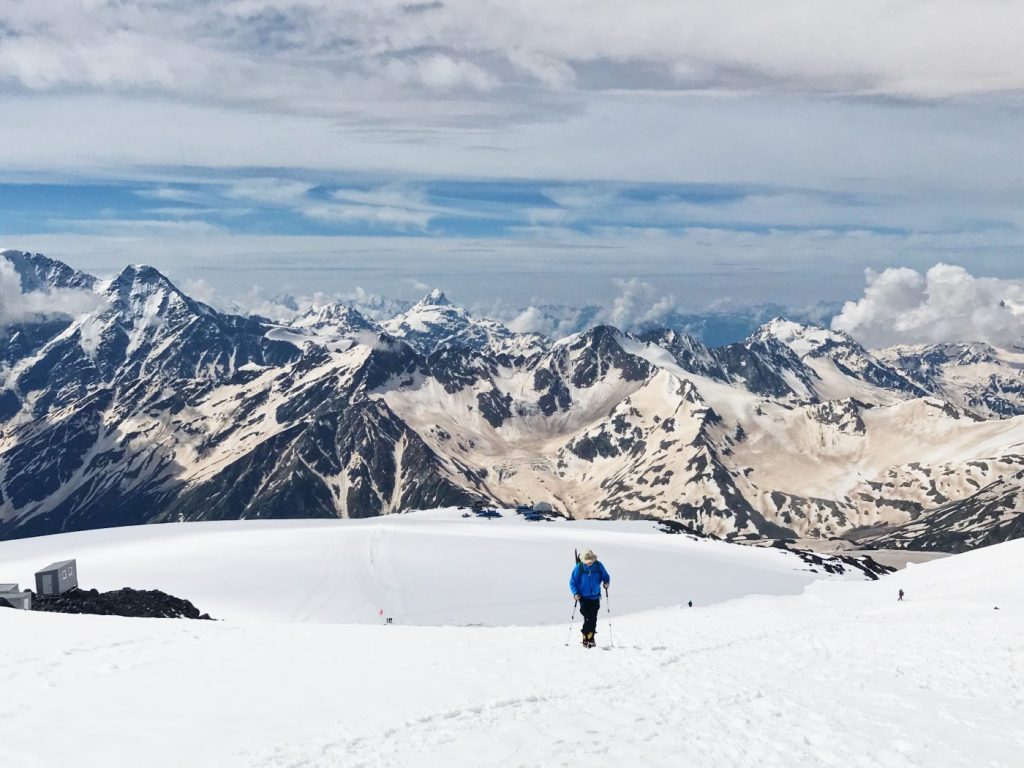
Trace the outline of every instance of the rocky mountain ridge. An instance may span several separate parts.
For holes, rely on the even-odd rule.
[[[942,531],[956,529],[959,549],[1020,533],[1016,497],[1024,448],[1024,398],[1018,405],[1014,387],[1024,385],[1016,352],[985,347],[867,350],[846,334],[781,319],[769,321],[743,342],[712,348],[674,329],[636,335],[602,324],[560,340],[513,332],[495,321],[477,319],[436,291],[393,319],[375,321],[344,305],[327,305],[286,323],[222,313],[188,297],[155,269],[133,265],[105,283],[42,256],[4,254],[24,278],[23,290],[44,291],[67,286],[99,294],[100,307],[75,318],[37,318],[35,342],[0,359],[0,539],[114,525],[183,520],[377,515],[477,501],[499,504],[546,500],[568,516],[674,519],[726,538],[853,537],[894,546],[952,542]]]

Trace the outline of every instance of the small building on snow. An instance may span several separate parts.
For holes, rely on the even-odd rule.
[[[550,503],[544,501],[540,501],[533,504],[533,511],[540,513],[553,513],[554,509]]]
[[[75,559],[53,563],[35,574],[36,586],[36,593],[40,596],[57,596],[78,587],[77,566]]]
[[[9,607],[27,610],[31,610],[32,600],[32,596],[31,592],[25,591],[20,591],[17,584],[0,584],[0,607]]]

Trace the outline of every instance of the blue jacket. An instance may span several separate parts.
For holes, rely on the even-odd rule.
[[[610,576],[600,561],[596,561],[593,565],[589,566],[581,562],[576,565],[572,572],[569,583],[571,593],[587,599],[600,599],[602,584],[610,584]]]

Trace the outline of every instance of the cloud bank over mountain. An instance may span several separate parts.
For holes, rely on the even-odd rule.
[[[21,277],[8,259],[3,257],[0,250],[0,326],[41,318],[59,316],[78,316],[94,310],[102,304],[102,297],[90,290],[67,288],[49,288],[34,290],[24,290]]]
[[[832,322],[833,329],[848,332],[868,346],[881,347],[897,344],[920,344],[982,341],[1001,346],[1019,345],[1024,339],[1024,281],[975,277],[963,267],[938,263],[924,274],[908,268],[887,269],[879,273],[867,272],[868,284],[861,299],[846,303]]]

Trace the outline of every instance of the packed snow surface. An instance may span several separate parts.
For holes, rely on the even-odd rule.
[[[104,590],[126,587],[158,589],[189,600],[214,617],[225,620],[336,623],[377,623],[380,610],[401,624],[438,625],[532,625],[567,621],[572,604],[567,582],[576,549],[593,548],[614,576],[616,609],[623,613],[688,603],[707,605],[755,593],[795,594],[821,576],[790,553],[772,549],[756,549],[662,533],[654,522],[571,521],[563,520],[529,522],[509,510],[500,518],[462,517],[463,511],[448,509],[358,520],[238,521],[136,526],[0,542],[1,578],[31,585],[35,571],[54,560],[77,558],[82,587]]]
[[[783,553],[658,534],[648,524],[528,523],[518,519],[466,520],[439,512],[365,522],[171,525],[67,535],[0,544],[0,577],[28,581],[27,572],[58,557],[76,556],[84,585],[105,588],[128,580],[179,592],[225,622],[201,622],[42,614],[0,609],[0,765],[9,768],[64,766],[235,766],[277,768],[362,766],[1018,766],[1024,743],[1024,618],[1024,540],[918,565],[875,582],[823,580]],[[567,580],[573,545],[593,547],[612,573],[611,614],[602,609],[596,650],[584,650],[569,633]],[[388,626],[311,622],[361,621],[383,600],[399,622]],[[692,594],[696,607],[643,608],[682,602]],[[475,620],[519,626],[454,626]]]

